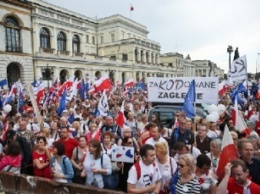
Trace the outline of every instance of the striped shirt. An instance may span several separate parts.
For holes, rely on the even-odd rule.
[[[183,184],[180,183],[180,177],[182,176],[179,176],[178,181],[176,187],[176,194],[200,194],[201,187],[199,181],[198,183],[198,179],[195,177],[191,180],[190,181]]]

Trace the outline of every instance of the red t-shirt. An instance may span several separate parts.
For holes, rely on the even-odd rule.
[[[64,144],[65,151],[65,155],[70,159],[71,159],[74,148],[78,146],[78,141],[73,138],[70,138],[66,141],[62,139],[59,139],[58,141]]]
[[[51,170],[49,166],[44,167],[46,168],[40,169],[38,169],[35,165],[34,167],[34,175],[40,177],[48,178],[51,179]],[[34,151],[32,154],[32,160],[37,159],[41,162],[39,163],[45,163],[48,159],[47,155],[45,153],[43,154],[39,154],[38,152]]]
[[[243,194],[244,192],[244,187],[241,186],[236,183],[233,177],[230,177],[228,183],[227,189],[229,194]],[[248,187],[248,190],[249,188],[251,194],[259,194],[260,192],[260,186],[251,181],[251,182]]]

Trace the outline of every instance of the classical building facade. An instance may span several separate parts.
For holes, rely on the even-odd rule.
[[[2,0],[0,3],[0,61],[0,79],[7,78],[10,85],[18,80],[24,83],[29,83],[33,78],[33,74],[34,70],[32,56],[32,32],[31,15],[31,11],[32,7],[29,3],[25,1],[13,0]]]
[[[70,77],[74,76],[80,79],[88,75],[93,78],[98,74],[108,74],[112,81],[124,82],[132,77],[135,81],[144,80],[148,77],[165,77],[202,76],[206,67],[206,75],[208,74],[209,66],[192,61],[188,58],[184,59],[182,54],[176,53],[168,53],[160,55],[160,44],[148,38],[149,32],[145,26],[125,17],[121,15],[114,15],[99,19],[93,19],[88,17],[51,4],[41,0],[4,0],[0,2],[0,40],[6,44],[0,45],[0,78],[8,77],[9,82],[12,83],[20,79],[23,83],[28,83],[40,77],[51,82],[58,77],[62,83]],[[199,69],[203,69],[201,74]]]

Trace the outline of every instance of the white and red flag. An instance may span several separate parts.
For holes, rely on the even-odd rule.
[[[124,105],[125,101],[124,100],[121,106],[121,108],[116,119],[116,123],[118,126],[122,128],[123,127],[125,122],[124,111]]]
[[[134,83],[133,79],[130,79],[124,83],[124,86],[127,87],[133,87]]]
[[[220,155],[219,160],[217,171],[217,175],[219,180],[220,180],[224,177],[225,173],[225,167],[227,163],[234,159],[238,158],[238,154],[235,145],[234,145],[232,137],[228,128],[226,124],[222,141],[221,151]]]
[[[245,130],[247,127],[247,126],[244,120],[242,114],[241,116],[241,112],[238,109],[237,95],[236,97],[235,95],[235,102],[234,107],[232,111],[232,120],[236,129],[237,130],[241,132]]]
[[[220,96],[222,96],[226,94],[227,93],[227,89],[226,82],[224,79],[219,85],[219,89],[218,92]]]
[[[63,93],[64,89],[71,88],[73,85],[74,80],[74,76],[71,77],[63,83],[60,87],[58,93],[60,97]]]
[[[110,89],[111,87],[111,82],[108,76],[107,75],[100,78],[100,79],[95,81],[94,86],[96,92],[98,92],[102,91],[106,89]]]

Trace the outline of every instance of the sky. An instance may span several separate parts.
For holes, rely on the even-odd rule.
[[[120,14],[146,26],[149,32],[148,38],[161,44],[161,54],[168,52],[177,52],[183,54],[185,58],[189,54],[192,60],[210,60],[215,63],[227,73],[228,69],[228,60],[229,56],[227,52],[228,45],[232,45],[234,50],[238,46],[240,56],[246,55],[247,59],[248,72],[252,73],[256,73],[256,66],[260,71],[260,1],[258,0],[162,0],[44,0],[48,2],[79,13],[91,18],[101,18],[116,14]],[[130,12],[130,5],[134,6],[134,11]],[[233,58],[234,52],[232,52],[232,60]]]

